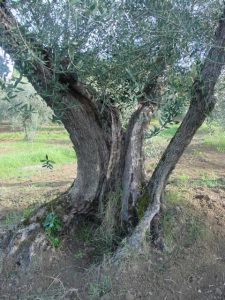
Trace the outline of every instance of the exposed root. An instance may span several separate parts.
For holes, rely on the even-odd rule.
[[[139,252],[142,248],[142,244],[145,239],[146,235],[147,232],[150,231],[150,227],[153,219],[159,212],[161,203],[160,202],[160,198],[159,194],[149,206],[140,222],[135,229],[132,235],[124,240],[123,245],[125,246],[118,248],[112,259],[112,262],[116,263],[122,259],[128,257],[130,253],[134,252]]]
[[[38,254],[41,250],[45,250],[49,244],[45,234],[41,229],[40,223],[33,223],[23,228],[19,228],[15,233],[10,232],[3,243],[3,247],[6,246],[3,250],[4,255],[3,258],[3,268],[12,268],[19,267],[25,270],[29,265],[33,257]]]

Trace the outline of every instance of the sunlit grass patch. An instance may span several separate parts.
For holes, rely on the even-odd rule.
[[[210,187],[210,188],[217,187],[225,187],[225,179],[223,178],[217,178],[205,176],[202,176],[201,178],[193,180],[192,183],[193,185]]]
[[[165,201],[171,203],[171,204],[175,204],[179,203],[183,200],[182,197],[181,193],[179,192],[177,188],[172,190],[166,191],[165,196]]]
[[[221,130],[217,130],[217,131],[212,134],[213,135],[208,135],[204,138],[204,142],[206,145],[210,145],[214,147],[219,151],[225,151],[225,133]]]
[[[174,136],[174,135],[176,132],[179,126],[179,124],[174,124],[172,125],[168,125],[168,128],[163,129],[159,134],[159,136],[164,137],[170,137]]]
[[[190,176],[186,174],[181,174],[183,175],[178,175],[176,176],[176,180],[180,183],[186,183],[190,180]]]
[[[0,178],[5,178],[23,176],[27,174],[35,173],[35,166],[42,166],[41,160],[45,159],[46,153],[50,159],[55,161],[56,165],[58,164],[71,162],[75,160],[75,153],[71,145],[67,145],[53,144],[49,145],[46,143],[33,142],[19,141],[13,141],[15,142],[0,143]],[[31,169],[33,165],[34,169]]]
[[[33,133],[31,141],[35,142],[36,141],[45,141],[49,139],[50,140],[62,140],[69,141],[69,137],[68,134],[63,127],[54,127],[54,131],[50,126],[49,128],[47,127],[43,128],[34,133]],[[11,132],[0,132],[0,143],[3,142],[8,141],[6,140],[13,141],[11,140],[23,141],[25,137],[25,135],[23,131],[15,131]]]
[[[45,159],[47,153],[50,160],[54,161],[57,164],[69,163],[75,160],[75,153],[71,143],[70,142],[68,134],[63,126],[55,125],[51,125],[42,128],[36,132],[31,141],[24,140],[24,131],[8,132],[0,132],[0,178],[9,178],[23,176],[28,176],[34,174],[38,169],[40,170],[42,166],[41,160]]]

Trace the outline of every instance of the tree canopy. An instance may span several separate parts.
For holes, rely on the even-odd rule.
[[[57,77],[61,73],[69,73],[86,84],[93,94],[95,101],[99,102],[102,107],[109,104],[117,107],[126,115],[147,91],[147,87],[155,75],[161,75],[163,84],[169,85],[163,90],[167,93],[166,98],[176,96],[167,94],[173,88],[173,84],[177,90],[177,77],[182,77],[182,85],[178,86],[185,91],[189,88],[181,86],[186,82],[186,78],[190,73],[190,66],[192,66],[191,78],[194,78],[201,62],[211,45],[214,31],[222,8],[222,3],[211,1],[71,1],[66,1],[35,1],[9,1],[8,5],[18,22],[18,26],[13,31],[16,40],[25,38],[17,49],[17,53],[11,53],[12,58],[25,75],[31,71],[29,67],[35,59],[45,63],[50,58],[51,62],[48,67],[54,75],[52,86],[41,92],[47,94],[51,93],[50,89],[60,88],[57,83]],[[23,67],[17,57],[18,53],[23,62]],[[161,96],[153,100],[159,104]],[[2,44],[7,36],[1,36]]]

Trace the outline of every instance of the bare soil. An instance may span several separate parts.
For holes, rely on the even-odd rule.
[[[47,251],[40,256],[35,258],[28,272],[12,272],[0,274],[0,299],[49,299],[119,299],[134,300],[139,299],[166,300],[225,299],[225,167],[225,153],[204,144],[201,136],[197,136],[185,153],[169,181],[162,215],[162,227],[166,246],[163,252],[153,249],[147,241],[141,254],[130,253],[130,257],[116,265],[110,264],[110,260],[106,257],[96,264],[96,251],[85,236],[85,231],[75,231],[71,240],[62,237],[62,245],[56,251]],[[67,189],[72,182],[75,171],[75,164],[67,164],[51,170],[41,170],[34,176],[27,178],[4,180],[0,182],[0,237],[4,235],[7,229],[13,227],[13,216],[21,216],[21,212],[26,208],[42,202],[48,201]],[[148,166],[155,160],[150,160]]]

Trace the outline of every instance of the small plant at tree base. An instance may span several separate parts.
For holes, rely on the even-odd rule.
[[[58,216],[54,212],[50,212],[46,217],[42,225],[43,225],[44,228],[50,241],[55,248],[59,247],[60,243],[60,239],[57,236],[58,233],[61,227],[61,222]]]
[[[41,160],[42,164],[43,163],[42,167],[44,168],[51,169],[52,171],[53,167],[53,163],[54,164],[56,163],[52,160],[49,160],[47,153],[46,156],[44,160]]]
[[[98,299],[106,294],[110,292],[111,288],[111,284],[110,279],[108,276],[105,276],[99,279],[95,282],[89,284],[88,295],[90,300],[94,299]]]
[[[48,235],[49,241],[51,242],[54,247],[54,248],[58,248],[60,246],[61,242],[59,238],[57,237],[52,236]]]
[[[84,251],[83,253],[80,249],[77,253],[74,254],[76,255],[74,255],[76,259],[81,259],[85,256]]]

